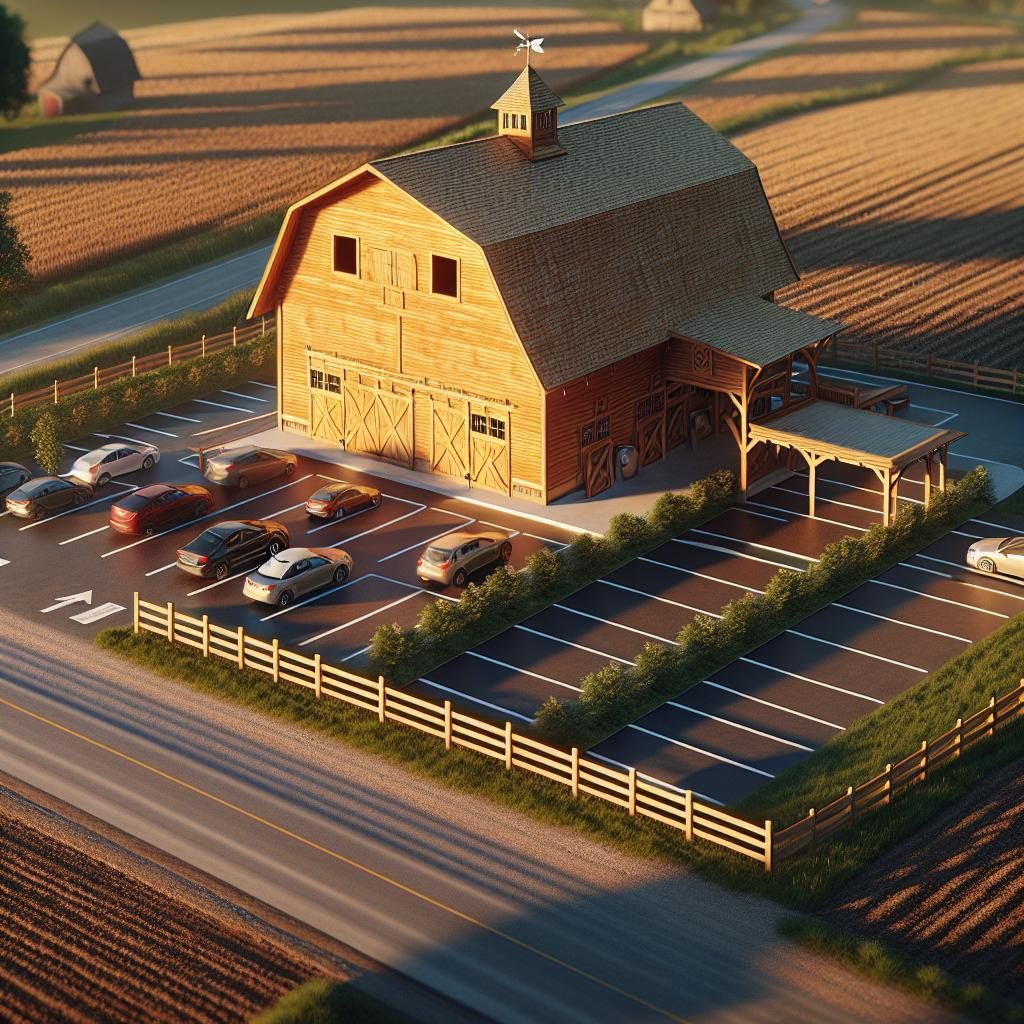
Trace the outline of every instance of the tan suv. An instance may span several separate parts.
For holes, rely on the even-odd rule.
[[[472,574],[496,562],[500,561],[507,564],[512,555],[512,545],[508,535],[497,530],[476,534],[461,532],[453,533],[442,538],[426,548],[417,563],[417,574],[424,583],[453,584],[464,587]]]

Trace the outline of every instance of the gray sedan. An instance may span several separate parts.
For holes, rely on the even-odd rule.
[[[344,550],[332,548],[317,549],[289,548],[271,557],[246,578],[243,590],[244,595],[254,601],[286,607],[299,597],[331,585],[339,585],[345,582],[352,570],[353,560]]]

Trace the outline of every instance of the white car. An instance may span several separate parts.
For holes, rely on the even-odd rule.
[[[160,452],[156,446],[144,443],[130,442],[116,442],[105,445],[78,458],[73,465],[68,476],[97,487],[102,487],[114,477],[141,470],[148,470],[159,462]]]

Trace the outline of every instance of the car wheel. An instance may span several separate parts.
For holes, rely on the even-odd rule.
[[[278,539],[273,539],[268,546],[268,553],[272,556],[277,555],[283,548],[283,543]]]
[[[345,510],[343,506],[339,506],[336,510],[334,514],[334,518],[338,520],[343,519],[345,515]]]
[[[45,510],[42,508],[35,508],[32,513],[31,518],[35,520],[39,520],[44,518],[46,514]]]
[[[977,564],[979,570],[987,573],[991,573],[995,572],[996,567],[994,562],[988,558],[981,558]]]
[[[349,575],[349,569],[347,565],[339,565],[334,572],[334,582],[338,584],[344,583],[347,579]]]
[[[380,507],[382,500],[382,496],[379,494],[374,497],[373,503],[373,507]]]
[[[229,565],[225,562],[220,562],[215,567],[214,572],[215,580],[222,581],[228,577],[230,570]]]
[[[502,544],[500,551],[500,556],[503,563],[508,564],[512,555],[512,546],[510,542],[507,541]]]
[[[285,467],[284,474],[287,478],[293,475],[295,471],[295,463],[287,463]]]
[[[150,455],[145,457],[142,464],[142,470],[149,470],[154,466],[155,462],[154,458]]]
[[[293,603],[294,597],[293,591],[285,590],[279,595],[277,603],[279,607],[284,608],[288,607]]]
[[[241,475],[238,479],[237,484],[238,488],[243,490],[248,488],[249,484],[248,476]]]
[[[105,486],[106,484],[110,482],[111,478],[110,474],[106,473],[102,473],[99,477],[96,482],[96,486],[99,487]]]
[[[453,582],[456,586],[461,587],[466,586],[468,578],[466,571],[460,568],[454,575]]]

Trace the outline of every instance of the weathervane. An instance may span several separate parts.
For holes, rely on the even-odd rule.
[[[522,50],[526,49],[526,66],[530,67],[530,52],[540,53],[544,52],[541,44],[543,43],[544,37],[532,39],[527,35],[522,34],[518,29],[514,29],[514,34],[518,37],[520,41],[515,50],[516,55]]]

